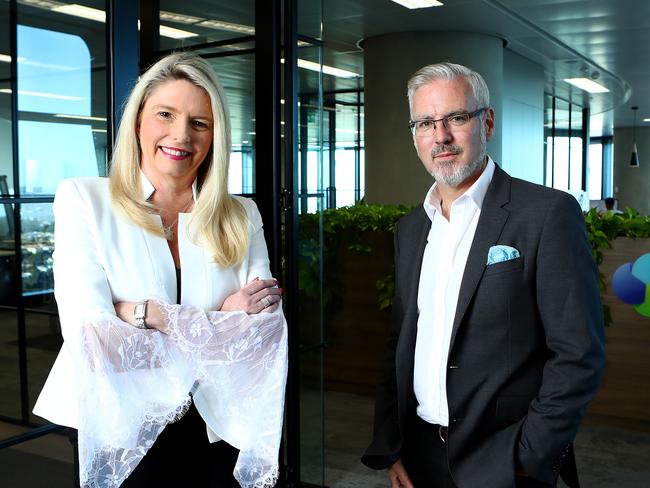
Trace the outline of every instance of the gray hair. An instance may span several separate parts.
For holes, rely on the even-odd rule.
[[[410,109],[412,106],[412,101],[415,93],[418,89],[432,81],[441,79],[451,81],[455,80],[459,78],[463,78],[467,81],[478,104],[478,108],[489,107],[489,89],[483,77],[478,73],[462,65],[446,62],[434,64],[425,66],[412,75],[407,84],[407,93]]]

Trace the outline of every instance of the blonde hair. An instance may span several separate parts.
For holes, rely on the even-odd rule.
[[[198,194],[188,227],[188,236],[208,249],[217,265],[228,267],[241,264],[249,246],[248,221],[245,209],[228,191],[228,172],[231,141],[229,112],[224,92],[215,73],[207,61],[195,55],[184,53],[174,53],[163,58],[146,71],[135,85],[125,105],[117,135],[111,162],[109,186],[113,205],[135,224],[155,235],[166,237],[164,230],[149,217],[153,213],[158,213],[158,209],[143,198],[140,180],[140,148],[136,133],[139,116],[146,101],[158,86],[169,80],[186,80],[204,89],[210,97],[214,124],[213,140],[211,150],[198,170]]]

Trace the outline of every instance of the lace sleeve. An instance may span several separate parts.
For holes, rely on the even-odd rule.
[[[282,427],[282,416],[287,367],[286,323],[281,313],[248,315],[242,312],[205,312],[189,305],[173,305],[157,302],[163,312],[169,333],[137,329],[108,314],[87,320],[82,328],[83,360],[80,374],[79,423],[80,476],[82,487],[118,488],[141,460],[166,425],[180,417],[190,404],[192,392],[198,410],[208,425],[218,436],[241,450],[233,475],[243,488],[267,488],[275,485],[278,473],[277,461]]]

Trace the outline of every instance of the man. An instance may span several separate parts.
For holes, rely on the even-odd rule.
[[[570,486],[578,486],[572,444],[587,405],[597,389],[604,364],[603,322],[595,265],[590,252],[582,212],[572,195],[509,177],[486,154],[486,142],[493,136],[495,115],[489,104],[489,91],[482,77],[464,66],[446,63],[422,67],[409,81],[408,90],[414,146],[425,168],[436,179],[422,205],[400,221],[395,234],[396,293],[394,303],[394,327],[388,347],[386,376],[378,390],[373,441],[361,460],[373,469],[387,468],[392,488],[455,487],[459,488],[554,487],[559,472]]]

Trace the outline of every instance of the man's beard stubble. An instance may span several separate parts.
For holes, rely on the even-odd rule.
[[[481,150],[478,157],[473,161],[463,166],[456,166],[457,163],[453,162],[436,163],[440,166],[443,167],[448,171],[441,171],[433,168],[430,173],[437,181],[449,187],[457,187],[474,174],[481,168],[484,162],[486,154],[486,141],[482,136]],[[463,147],[453,144],[446,144],[433,149],[431,153],[432,161],[439,153],[450,152],[459,155],[463,154]]]

